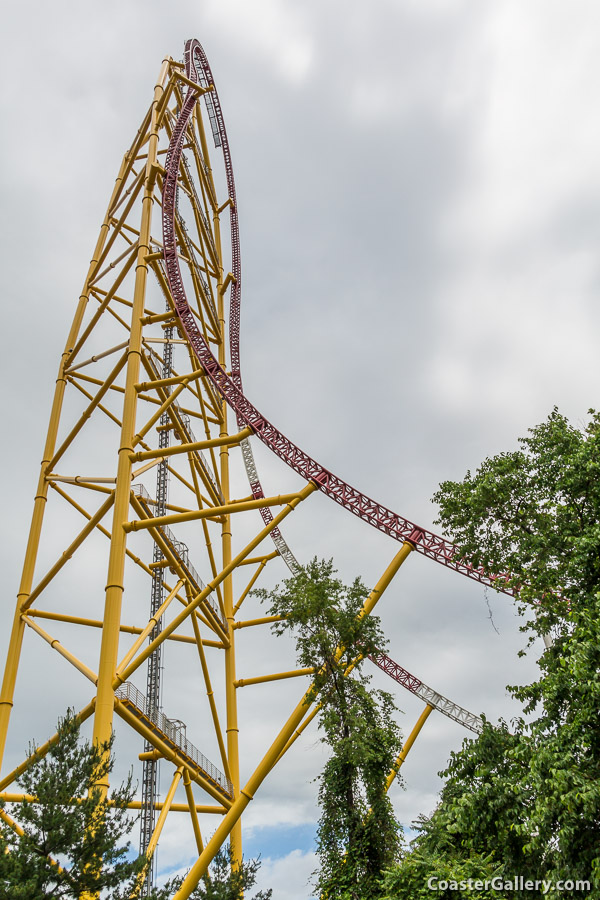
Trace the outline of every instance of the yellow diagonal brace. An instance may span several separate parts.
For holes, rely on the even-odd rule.
[[[261,556],[255,557],[250,558],[245,560],[241,565],[249,565],[263,563],[265,564],[269,561],[279,556],[279,551],[276,549],[269,554]]]
[[[173,900],[187,900],[195,889],[200,879],[206,872],[210,863],[252,799],[255,793],[277,761],[283,749],[305,715],[307,708],[314,702],[315,692],[311,687],[303,696],[258,766],[225,816],[201,855],[193,866],[179,889],[174,895]],[[402,564],[414,548],[410,543],[405,542],[370,593],[361,610],[360,616],[368,615],[372,610]],[[341,655],[344,649],[340,647],[337,654]]]
[[[175,619],[164,628],[160,635],[151,642],[130,664],[121,674],[114,684],[115,688],[129,678],[132,674],[170,634],[178,628],[182,623],[230,573],[234,571],[242,560],[259,545],[270,532],[279,525],[282,520],[293,511],[299,503],[317,489],[315,482],[311,482],[298,494],[296,499],[292,501],[266,526],[258,534],[208,585]]]
[[[22,603],[21,608],[22,612],[28,609],[31,604],[62,568],[102,519],[112,506],[114,502],[114,494],[112,493],[93,516],[92,516],[76,538],[63,553],[57,562],[51,568],[31,592],[26,600]]]
[[[97,674],[82,662],[73,654],[64,647],[59,640],[54,638],[42,629],[37,623],[25,615],[23,617],[26,624],[48,643],[54,649],[68,661],[95,685],[97,682]]]
[[[278,621],[282,621],[286,618],[281,615],[274,615],[263,617],[250,620],[246,620],[234,623],[233,628],[238,629],[245,628],[257,625],[268,624]]]
[[[428,703],[421,713],[410,734],[406,740],[399,755],[396,760],[386,781],[385,790],[387,792],[394,781],[407,755],[419,734],[425,722],[435,707]]]
[[[250,591],[260,576],[267,563],[267,557],[260,564],[254,573],[246,587],[243,591],[237,603],[233,609],[233,615],[235,616]],[[279,551],[275,551],[275,555],[279,555]]]
[[[141,529],[157,527],[225,515],[267,507],[285,505],[300,499],[300,493],[291,493],[269,498],[230,503],[225,505],[209,507],[199,510],[193,510],[180,514],[176,513],[163,516],[131,521],[124,524],[123,527],[126,532],[136,531]]]
[[[195,90],[198,94],[198,96],[202,95],[208,92],[212,92],[214,90],[214,86],[212,84],[206,87],[203,87],[197,83],[186,77],[182,72],[178,71],[174,71],[173,76]]]
[[[68,360],[69,368],[75,368],[74,361],[98,322],[102,314],[108,306],[130,270],[135,260],[135,254],[132,255],[118,275],[115,281],[110,289],[99,303],[98,307],[70,353]],[[96,296],[94,289],[88,289],[90,293]]]
[[[208,699],[220,753],[225,775],[231,782],[231,775],[228,759],[217,709],[209,671],[207,663],[200,631],[196,617],[192,615],[192,624],[196,641]]]
[[[103,358],[127,347],[128,342],[126,341],[103,352],[97,354],[82,362],[75,366],[69,368],[65,370],[64,374],[68,376],[74,372]]]
[[[27,615],[32,618],[43,618],[73,624],[86,626],[96,628],[102,628],[103,624],[102,620],[95,620],[86,618],[34,609],[29,609]],[[131,626],[120,624],[120,630],[122,633],[138,635],[142,633],[143,629],[136,626]],[[170,635],[168,639],[185,643],[195,644],[195,638],[187,635]],[[222,648],[223,644],[220,642],[203,639],[203,645],[208,646]]]
[[[132,442],[132,446],[139,444],[155,423],[159,420],[163,413],[173,404],[180,393],[184,390],[192,376],[185,376],[172,393],[168,395],[164,401],[153,414],[150,418],[134,437]]]
[[[54,455],[48,466],[48,470],[53,470],[74,439],[81,430],[93,412],[99,404],[122,369],[127,361],[127,353],[124,353],[108,376],[101,387],[86,408],[73,428]]]
[[[158,379],[152,381],[139,383],[135,385],[135,390],[139,393],[181,383],[185,381],[186,383],[190,381],[195,380],[205,374],[203,369],[199,369],[187,375],[181,375]]]
[[[57,731],[49,740],[39,747],[22,763],[4,777],[0,782],[0,792],[17,779],[34,763],[45,756],[50,750],[59,740],[60,735]],[[95,707],[95,697],[74,717],[80,724],[85,721],[93,714]]]
[[[20,837],[24,837],[26,833],[24,830],[4,809],[0,808],[0,817],[8,826],[12,830]],[[47,858],[51,866],[52,866],[62,873],[64,870],[54,858],[48,855]],[[8,850],[3,852],[9,852]]]
[[[124,668],[142,645],[147,637],[156,626],[183,584],[183,580],[181,578],[169,593],[157,611],[154,616],[152,616],[147,624],[141,632],[136,640],[117,667],[117,672]]]
[[[167,816],[174,798],[176,790],[183,773],[183,766],[177,768],[157,821],[146,851],[148,862],[139,875],[133,892],[133,896],[138,895],[141,889],[146,876],[148,865],[154,853]]]
[[[255,684],[264,683],[296,677],[316,674],[317,670],[314,666],[295,670],[279,673],[236,680],[233,685],[237,688]]]
[[[179,454],[180,453],[187,453],[196,450],[203,450],[225,445],[233,446],[238,444],[253,433],[250,428],[244,428],[243,430],[234,435],[205,440],[186,444],[182,444],[160,450],[142,451],[137,452],[131,455],[132,462],[134,462]],[[183,413],[187,411],[182,409]]]
[[[188,768],[184,768],[184,786],[195,838],[198,851],[200,855],[204,848],[196,807]]]

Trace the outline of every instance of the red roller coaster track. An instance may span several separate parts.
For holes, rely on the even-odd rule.
[[[232,376],[228,376],[212,353],[197,326],[188,302],[181,274],[175,238],[175,220],[179,170],[186,128],[200,93],[189,87],[179,112],[166,158],[162,210],[164,257],[167,277],[181,324],[194,353],[216,388],[235,413],[240,426],[248,426],[260,440],[301,477],[316,484],[322,492],[367,523],[398,541],[410,543],[423,555],[463,575],[507,594],[515,593],[507,584],[505,576],[493,576],[461,559],[458,550],[452,543],[371,499],[325,468],[290,440],[262,415],[243,393],[240,368],[239,335],[241,291],[241,275],[239,235],[232,164],[224,121],[208,61],[198,40],[186,42],[185,53],[186,74],[189,79],[210,90],[205,94],[214,131],[223,148],[231,208],[231,234],[234,281],[231,292],[230,333]],[[259,481],[252,485],[255,496],[263,496]]]

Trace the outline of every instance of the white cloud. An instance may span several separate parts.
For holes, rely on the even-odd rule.
[[[312,873],[317,869],[317,856],[313,853],[303,853],[299,850],[295,850],[284,857],[276,859],[266,858],[262,859],[256,886],[259,889],[273,888],[273,897],[277,900],[309,900],[313,895],[308,886],[311,879]]]
[[[5,19],[5,121],[12,125],[3,146],[4,362],[11,382],[6,393],[5,504],[2,551],[5,579],[16,591],[56,364],[121,154],[138,126],[164,54],[180,57],[184,38],[198,34],[213,65],[230,135],[240,206],[244,276],[242,350],[248,394],[266,414],[328,466],[394,509],[427,525],[435,516],[428,499],[441,479],[459,476],[486,456],[509,446],[557,402],[578,422],[597,400],[600,383],[597,363],[600,128],[595,93],[600,71],[596,42],[600,13],[597,3],[507,2],[500,4],[376,0],[356,15],[338,0],[294,6],[282,0],[183,2],[108,3],[95,7],[58,2],[13,5]],[[480,589],[414,554],[380,605],[393,656],[436,689],[477,712],[510,713],[503,685],[530,677],[536,666],[515,661],[521,640],[508,598],[493,598],[501,637],[492,632]],[[299,557],[334,556],[344,579],[360,573],[372,585],[396,548],[391,541],[317,495],[287,521],[285,532]],[[265,782],[247,813],[247,823],[301,824],[316,819],[315,777],[324,756],[315,731],[304,737]],[[70,693],[67,663],[51,664],[28,642],[11,733],[11,759],[17,760],[31,737],[43,740]],[[403,823],[432,808],[439,785],[436,773],[464,737],[459,725],[431,716],[404,770],[408,790],[393,793]],[[299,683],[244,688],[240,702],[243,774],[250,774],[300,694]],[[247,629],[239,635],[239,677],[290,667],[290,646]],[[262,865],[284,896],[306,898],[305,878],[315,860],[300,852]],[[161,845],[161,865],[185,860],[192,834],[179,819]],[[294,489],[296,478],[259,447],[257,456],[266,489]],[[170,715],[196,715],[190,681],[167,692]],[[42,658],[56,694],[57,712],[45,705],[37,689]],[[397,689],[405,733],[421,710],[417,700]],[[80,600],[81,568],[65,580],[72,604]],[[200,721],[189,732],[209,756]],[[185,656],[166,653],[170,677]],[[5,643],[13,600],[4,600]],[[202,823],[210,835],[215,816]]]
[[[250,4],[240,0],[211,0],[206,4],[205,15],[212,28],[225,30],[235,44],[242,47],[246,58],[259,56],[261,63],[266,62],[274,67],[275,72],[294,85],[302,83],[308,75],[313,58],[314,48],[307,13],[280,0],[263,0]]]

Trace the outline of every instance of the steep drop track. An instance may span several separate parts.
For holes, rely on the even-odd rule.
[[[515,593],[506,584],[505,576],[493,576],[461,559],[457,549],[452,543],[371,499],[322,466],[290,440],[262,415],[243,393],[240,365],[239,338],[241,294],[241,270],[239,232],[232,164],[225,126],[211,71],[205,53],[197,40],[190,40],[185,45],[185,66],[187,78],[209,90],[205,95],[215,140],[222,145],[231,209],[232,274],[235,280],[232,285],[230,303],[230,338],[231,376],[227,375],[212,353],[197,326],[187,300],[178,258],[175,234],[175,220],[179,172],[186,129],[200,92],[189,87],[178,115],[166,157],[162,212],[164,256],[167,277],[183,330],[199,362],[221,395],[235,413],[240,427],[249,426],[257,437],[276,455],[306,480],[316,483],[322,492],[367,523],[400,542],[408,541],[423,555],[467,577],[507,594]],[[255,497],[264,496],[255,470],[251,489]],[[262,510],[265,521],[269,521],[270,510]]]

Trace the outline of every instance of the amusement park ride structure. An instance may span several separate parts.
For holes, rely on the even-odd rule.
[[[373,501],[316,462],[265,419],[243,393],[240,358],[241,264],[235,186],[227,133],[210,66],[198,41],[186,42],[184,63],[164,59],[150,108],[122,161],[60,363],[0,697],[0,761],[4,753],[25,631],[44,641],[91,684],[89,702],[77,713],[81,721],[92,719],[94,741],[109,740],[115,715],[143,739],[141,797],[132,806],[141,810],[140,848],[150,859],[139,890],[142,897],[153,882],[155,850],[171,813],[187,813],[199,856],[175,897],[187,898],[227,837],[235,859],[241,859],[241,816],[266,777],[296,740],[317,711],[307,688],[246,783],[241,784],[237,693],[242,686],[314,674],[305,668],[239,680],[236,670],[236,631],[268,625],[274,617],[241,620],[239,610],[266,567],[279,556],[294,574],[300,567],[279,529],[283,521],[315,491],[321,491],[350,512],[399,543],[392,560],[364,602],[362,614],[369,615],[405,559],[415,551],[467,577],[509,593],[501,578],[493,580],[461,559],[451,543]],[[162,712],[161,687],[172,674],[160,657],[168,643],[198,660],[205,715],[200,722],[186,722],[195,740],[219,754],[216,766],[188,739],[186,725]],[[397,762],[396,772],[433,708],[477,733],[481,720],[432,689],[381,652],[372,661],[425,704]],[[64,577],[72,557],[103,539],[104,583],[88,583],[76,616],[65,599]],[[299,475],[305,485],[295,492],[274,496],[263,493],[250,441],[259,440]],[[46,568],[43,542],[55,537],[66,505],[80,525]],[[263,522],[239,550],[233,540],[232,525],[257,509]],[[238,461],[246,467],[250,494],[232,498],[230,465]],[[0,778],[0,796],[9,801],[20,798],[9,790],[31,758]],[[167,792],[159,803],[157,770],[160,759],[173,770]],[[216,818],[220,822],[206,846],[202,834]],[[83,631],[99,636],[99,647],[79,638]],[[16,830],[20,827],[4,809],[0,814]],[[53,627],[68,635],[64,644],[52,634]],[[217,149],[215,168],[208,149],[211,141]],[[186,801],[174,802],[181,782]],[[41,745],[37,753],[47,752],[56,737]],[[145,694],[133,685],[146,676]],[[72,647],[83,648],[88,659],[79,659]],[[92,462],[97,474],[82,474]]]

